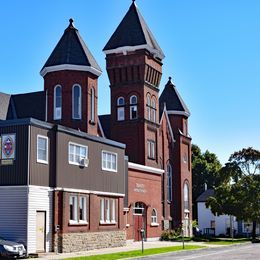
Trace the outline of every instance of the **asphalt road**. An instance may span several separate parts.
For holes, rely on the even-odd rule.
[[[143,259],[150,259],[152,260],[156,259],[165,260],[197,260],[195,259],[202,260],[260,260],[260,243],[256,244],[243,244],[227,247],[210,248],[206,249],[181,252],[172,253],[168,253],[160,256],[156,255],[142,258]]]

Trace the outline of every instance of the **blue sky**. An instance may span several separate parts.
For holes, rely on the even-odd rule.
[[[160,88],[162,90],[170,75],[191,112],[189,123],[189,130],[195,144],[199,145],[203,151],[207,149],[217,154],[222,163],[226,162],[231,153],[244,147],[252,146],[260,150],[260,0],[136,0],[138,7],[165,54],[163,69],[163,76]],[[105,68],[105,55],[101,52],[104,46],[129,8],[132,0],[46,0],[42,1],[28,0],[1,1],[0,15],[1,19],[0,58],[0,91],[8,93],[20,93],[43,90],[43,80],[39,74],[40,70],[68,25],[68,20],[72,17],[77,28],[102,69],[103,73],[99,80],[99,114],[110,113],[109,84]]]

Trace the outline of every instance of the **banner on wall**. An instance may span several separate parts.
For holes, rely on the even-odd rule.
[[[15,160],[16,141],[16,135],[14,134],[5,134],[1,136],[1,154],[2,160]]]

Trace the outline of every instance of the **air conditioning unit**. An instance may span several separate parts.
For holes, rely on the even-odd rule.
[[[81,158],[80,161],[80,166],[87,167],[88,167],[89,163],[89,159],[87,158]]]

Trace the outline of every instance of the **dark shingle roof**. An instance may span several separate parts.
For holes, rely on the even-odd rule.
[[[5,119],[10,119],[33,118],[38,119],[44,121],[45,121],[45,94],[44,90],[39,92],[35,92],[23,94],[12,95],[11,98],[8,111],[7,118]]]
[[[107,114],[109,115],[100,115],[99,117],[100,123],[104,133],[105,137],[109,139],[111,138],[111,134],[110,130],[111,124],[110,125],[111,115]]]
[[[147,45],[158,52],[159,52],[163,59],[164,55],[163,52],[159,46],[153,35],[135,4],[134,0],[128,11],[119,25],[105,46],[103,51],[116,49],[116,48],[128,46],[132,46]]]
[[[42,70],[46,67],[51,67],[51,66],[68,64],[72,65],[76,65],[89,66],[94,68],[101,72],[101,68],[99,66],[91,53],[81,37],[77,29],[74,27],[72,18],[70,19],[70,23],[66,30],[65,30],[63,35],[56,46],[45,64],[42,69]]]
[[[212,189],[208,189],[202,193],[197,199],[196,202],[206,202],[206,201],[210,196],[214,196],[214,190]]]
[[[10,102],[10,98],[11,96],[7,94],[1,93],[0,91],[0,120],[6,120],[7,115],[8,111],[9,104]]]
[[[160,115],[162,114],[164,107],[164,103],[166,106],[166,110],[169,111],[175,111],[184,112],[188,117],[190,114],[190,112],[180,95],[177,90],[175,85],[171,82],[171,78],[170,76],[169,80],[165,86],[165,87],[159,99],[160,109]]]

